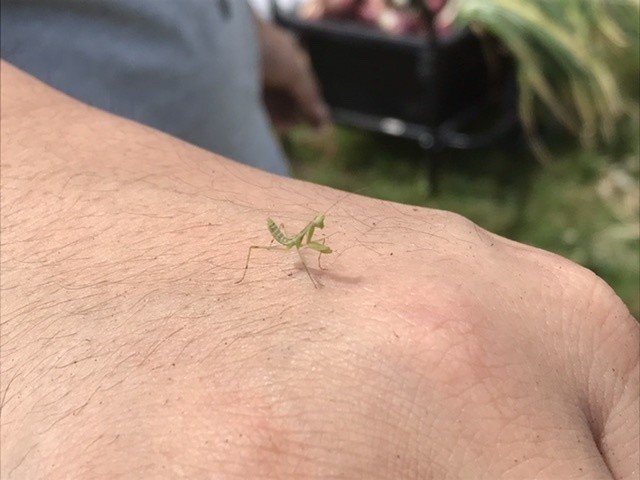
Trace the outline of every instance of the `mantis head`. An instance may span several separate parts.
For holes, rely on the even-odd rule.
[[[313,223],[314,227],[321,229],[324,228],[324,223],[325,215],[323,214],[318,214],[314,219],[312,223]]]

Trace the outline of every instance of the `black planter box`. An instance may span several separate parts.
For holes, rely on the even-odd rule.
[[[488,100],[489,90],[488,70],[480,41],[468,30],[460,30],[447,37],[429,40],[424,36],[395,36],[352,22],[322,20],[311,22],[303,21],[294,15],[276,12],[276,21],[296,34],[308,51],[324,95],[332,111],[333,119],[339,123],[417,140],[426,148],[431,148],[441,141],[440,128],[455,122],[456,117],[468,117],[475,108]]]

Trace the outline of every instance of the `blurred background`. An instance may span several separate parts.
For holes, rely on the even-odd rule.
[[[637,318],[640,314],[640,172],[638,107],[640,86],[639,46],[640,4],[637,0],[602,1],[594,0],[470,0],[392,1],[360,2],[360,9],[350,8],[323,9],[315,0],[274,2],[254,0],[257,10],[295,33],[309,53],[336,125],[321,130],[299,126],[280,134],[296,177],[349,191],[361,190],[368,196],[456,212],[497,234],[560,254],[594,271],[614,288]]]

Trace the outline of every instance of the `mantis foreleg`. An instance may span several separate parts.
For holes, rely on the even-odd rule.
[[[313,224],[312,223],[308,225],[307,229],[306,244],[312,242],[312,238],[315,231],[315,228]]]
[[[325,270],[321,265],[320,260],[322,253],[331,253],[331,249],[325,245],[326,238],[322,238],[317,242],[313,241],[309,242],[304,246],[306,246],[314,250],[319,252],[318,259],[318,266],[321,270]]]

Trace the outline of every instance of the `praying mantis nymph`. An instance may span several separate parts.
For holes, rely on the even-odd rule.
[[[318,241],[313,241],[312,239],[316,228],[323,229],[324,227],[325,214],[319,214],[298,233],[292,237],[288,237],[276,223],[270,218],[267,219],[267,226],[270,233],[275,241],[283,246],[250,246],[247,257],[242,277],[236,283],[242,282],[245,277],[248,267],[252,250],[254,249],[277,250],[289,250],[294,247],[298,254],[306,272],[315,288],[318,288],[318,283],[313,278],[300,251],[303,248],[309,248],[319,252],[318,261],[318,266],[322,269],[320,262],[321,255],[332,253],[332,249],[324,244],[325,238]]]

